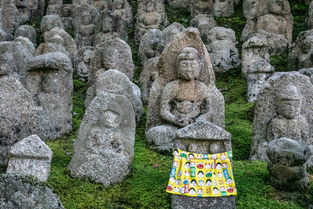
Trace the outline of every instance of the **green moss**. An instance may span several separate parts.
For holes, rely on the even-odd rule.
[[[87,88],[87,84],[83,82],[80,80],[75,76],[74,81],[74,85],[73,104],[73,130],[75,131],[79,128],[81,120],[83,116],[85,110],[84,103],[86,95]]]
[[[289,1],[290,3],[291,8],[291,12],[293,16],[294,20],[293,31],[293,40],[295,40],[299,33],[303,31],[307,30],[307,26],[306,19],[308,15],[308,6],[302,2],[296,1]]]

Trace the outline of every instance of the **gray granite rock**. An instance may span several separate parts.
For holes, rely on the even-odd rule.
[[[32,42],[36,47],[37,45],[37,34],[35,28],[29,25],[22,25],[20,26],[16,29],[14,34],[14,38],[16,38],[20,36],[27,38],[32,41]]]
[[[177,128],[172,126],[164,125],[159,125],[161,126],[157,126],[150,129],[146,132],[146,136],[148,143],[152,144],[151,147],[152,149],[163,152],[163,151],[170,152],[171,152],[174,146]]]
[[[6,165],[7,161],[7,156],[10,149],[12,145],[26,137],[32,134],[37,132],[37,126],[38,126],[36,118],[37,111],[36,107],[31,95],[17,79],[2,74],[0,77],[0,92],[1,90],[0,99],[0,126],[1,124],[0,137],[1,144],[0,148],[1,152],[0,157],[0,165]]]
[[[37,208],[46,209],[65,209],[61,202],[59,197],[54,193],[53,193],[52,189],[39,182],[32,178],[20,175],[10,174],[0,175],[0,207],[6,209],[33,209]]]
[[[117,70],[112,69],[105,71],[98,71],[97,76],[94,86],[89,87],[94,89],[92,90],[88,90],[89,94],[85,101],[85,106],[87,107],[94,97],[102,92],[110,93],[112,94],[123,95],[127,97],[131,103],[136,117],[136,120],[139,121],[144,112],[143,105],[141,99],[141,93],[139,87],[132,83],[128,77],[124,74]]]
[[[48,139],[56,139],[64,134],[69,133],[72,129],[72,103],[73,81],[72,75],[73,71],[72,65],[70,59],[62,53],[57,52],[55,53],[47,53],[30,59],[27,65],[26,85],[32,96],[37,106],[41,108],[38,118],[39,122],[39,130],[38,134],[43,140]]]
[[[268,165],[268,169],[270,177],[270,181],[273,186],[278,189],[290,191],[305,191],[310,181],[306,169],[306,164],[305,164],[311,154],[309,149],[306,145],[291,139],[285,138],[280,138],[270,141],[268,144],[267,154],[269,158],[270,162]]]
[[[9,155],[9,160],[7,169],[5,173],[12,173],[24,175],[28,175],[36,177],[39,181],[43,182],[47,181],[49,176],[52,158],[52,152],[50,148],[36,135],[32,135],[27,137],[13,145],[10,150]]]
[[[298,142],[302,142],[308,146],[311,151],[313,150],[312,126],[313,122],[313,108],[312,104],[313,98],[313,86],[308,77],[297,72],[291,72],[287,73],[276,73],[268,79],[259,92],[258,98],[255,106],[253,128],[253,139],[250,158],[253,160],[260,160],[270,162],[266,152],[267,145],[272,140],[284,137],[292,139]],[[313,167],[313,159],[311,156],[307,163],[309,167]]]
[[[135,117],[131,103],[126,96],[105,93],[103,91],[94,98],[87,109],[79,130],[78,137],[74,144],[75,153],[69,165],[69,168],[73,177],[85,177],[102,184],[106,186],[117,183],[126,178],[130,171],[131,164],[134,154],[134,145],[136,124]]]
[[[118,38],[114,39],[110,40],[97,45],[95,49],[95,53],[94,57],[92,61],[92,69],[90,79],[91,82],[95,81],[97,71],[104,69],[105,70],[114,69],[118,70],[126,75],[132,80],[134,73],[134,67],[131,50],[130,46],[124,41]]]

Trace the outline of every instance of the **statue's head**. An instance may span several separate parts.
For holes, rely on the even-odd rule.
[[[185,47],[179,55],[178,54],[177,61],[177,69],[178,75],[181,79],[186,80],[194,80],[198,78],[200,73],[201,68],[199,60],[199,54],[198,50],[192,47]]]
[[[146,5],[146,11],[148,12],[152,12],[156,10],[156,6],[155,2],[151,1],[149,1]]]
[[[52,33],[48,34],[45,34],[44,38],[45,42],[52,43],[59,45],[63,45],[62,46],[64,45],[64,40],[62,36],[61,38],[61,35],[57,33]],[[49,33],[48,31],[47,33]]]
[[[297,117],[301,114],[301,95],[297,88],[298,87],[296,87],[292,85],[288,85],[285,89],[277,94],[277,108],[278,114],[288,119],[293,119]]]
[[[112,32],[114,27],[113,19],[110,17],[105,17],[102,22],[102,31],[105,32]]]
[[[92,17],[90,13],[88,11],[84,11],[82,14],[81,18],[82,24],[86,25],[91,23],[92,21]]]
[[[122,0],[114,0],[113,3],[113,7],[116,9],[123,9],[124,7],[124,1]]]

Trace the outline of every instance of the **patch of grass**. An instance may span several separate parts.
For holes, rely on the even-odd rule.
[[[175,22],[177,22],[181,24],[186,27],[188,27],[191,20],[190,11],[188,8],[175,8],[175,9],[168,6],[165,7],[168,20],[169,21],[169,25]]]
[[[276,72],[282,72],[291,71],[294,69],[289,69],[288,58],[288,54],[286,53],[279,55],[272,55],[270,58],[270,63],[274,68]]]
[[[84,105],[85,97],[86,97],[87,85],[86,83],[78,79],[78,77],[74,76],[74,80],[73,82],[74,86],[73,103],[73,131],[76,131],[79,127],[84,114],[85,109]]]

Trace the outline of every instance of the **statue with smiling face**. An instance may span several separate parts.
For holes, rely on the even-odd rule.
[[[209,96],[209,91],[207,86],[202,82],[198,80],[200,73],[201,68],[200,66],[197,49],[190,47],[185,47],[182,51],[177,58],[177,71],[179,79],[173,81],[167,84],[164,89],[161,96],[161,108],[160,112],[162,118],[171,124],[176,125],[174,126],[184,127],[198,120],[205,120],[206,112],[208,103],[207,99]]]

